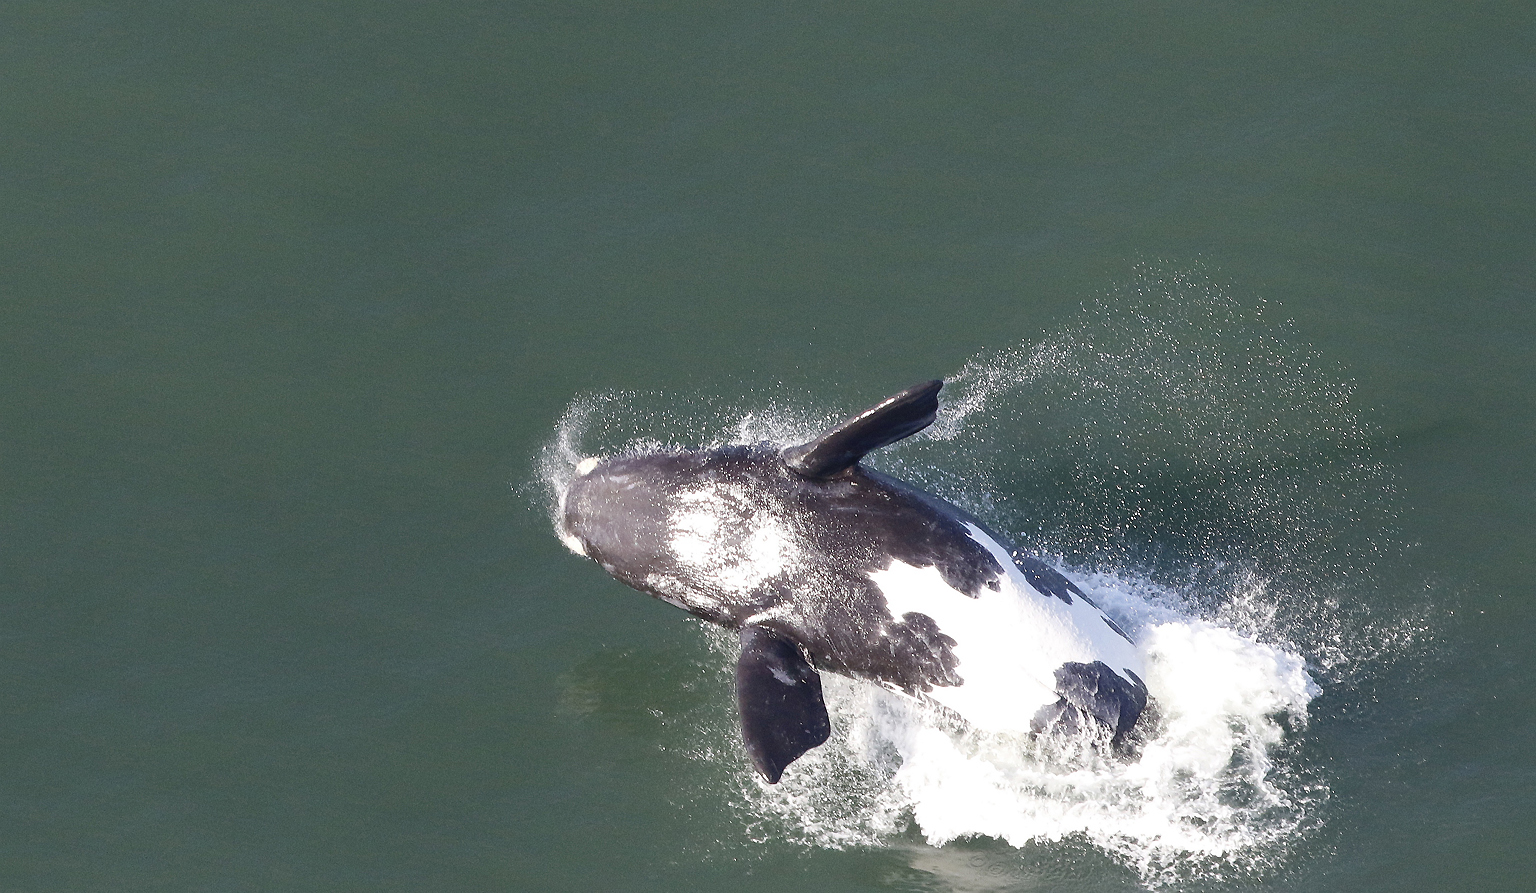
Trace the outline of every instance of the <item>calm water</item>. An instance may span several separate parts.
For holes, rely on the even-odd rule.
[[[1536,14],[1529,3],[1102,4],[1059,12],[1022,4],[233,4],[10,2],[0,20],[0,890],[1140,890],[1527,890],[1536,871],[1536,630],[1530,578],[1536,541]],[[966,503],[1085,580],[1179,599],[1188,615],[1304,658],[1320,691],[1265,754],[1281,805],[1236,821],[1227,854],[1157,850],[1156,829],[1084,832],[1063,819],[1032,840],[972,828],[940,846],[933,814],[879,778],[823,766],[794,802],[755,786],[735,745],[727,653],[675,610],[621,588],[550,535],[538,457],[581,410],[588,443],[697,442],[806,427],[933,376],[955,377],[946,434],[902,447],[885,466]]]

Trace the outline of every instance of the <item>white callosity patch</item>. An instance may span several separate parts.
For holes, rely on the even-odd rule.
[[[584,543],[577,537],[560,527],[557,532],[562,543],[572,552],[580,556],[586,557],[586,548]]]
[[[670,517],[670,548],[677,561],[690,574],[695,585],[689,588],[706,598],[747,594],[789,569],[796,546],[791,528],[746,488],[722,485],[697,488],[680,494]]]
[[[558,497],[555,512],[554,522],[557,534],[564,545],[577,555],[587,557],[586,545],[566,528],[564,521],[565,505],[569,481],[559,483]],[[597,457],[586,457],[575,463],[573,470],[575,477],[583,477],[591,473],[601,462]]]
[[[899,561],[871,575],[886,599],[889,612],[898,620],[909,611],[931,616],[942,633],[954,639],[962,686],[937,686],[927,694],[982,730],[1026,734],[1037,711],[1057,700],[1054,672],[1065,663],[1102,661],[1117,671],[1144,676],[1143,662],[1134,645],[1111,629],[1104,614],[1083,598],[1073,597],[1072,604],[1040,593],[1030,585],[1002,547],[975,525],[966,525],[971,537],[988,549],[1004,571],[996,591],[983,587],[975,598],[949,587],[936,567],[917,568]]]

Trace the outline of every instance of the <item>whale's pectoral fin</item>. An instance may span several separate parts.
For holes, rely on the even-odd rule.
[[[848,419],[805,444],[786,448],[781,455],[786,466],[800,475],[815,478],[833,477],[852,467],[867,453],[905,438],[929,426],[935,419],[938,407],[937,395],[943,384],[941,380],[932,380],[909,388]]]
[[[740,633],[741,652],[736,673],[736,686],[744,743],[755,768],[770,784],[777,783],[784,769],[804,753],[826,741],[830,733],[830,722],[823,699],[821,680],[794,642],[760,627],[748,625]]]

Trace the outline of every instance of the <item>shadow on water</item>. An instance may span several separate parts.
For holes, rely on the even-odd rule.
[[[1059,893],[1145,890],[1133,872],[1114,864],[1083,841],[1068,841],[1048,846],[1028,846],[1020,850],[986,839],[971,839],[936,848],[917,841],[892,843],[888,851],[906,863],[904,867],[889,871],[883,881],[890,889],[926,893],[1027,893],[1032,890]]]
[[[704,664],[699,654],[677,649],[645,648],[604,648],[580,662],[561,678],[557,714],[575,722],[593,722],[664,748],[685,743],[690,737],[685,731],[730,694],[718,668]]]

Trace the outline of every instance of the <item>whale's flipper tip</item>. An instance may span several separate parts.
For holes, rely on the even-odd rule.
[[[771,784],[777,783],[786,767],[806,752],[826,741],[830,733],[830,722],[823,699],[821,680],[795,643],[763,628],[749,625],[740,630],[741,652],[735,676],[743,740],[756,770]]]
[[[787,448],[781,454],[785,465],[802,476],[816,478],[834,477],[852,467],[867,453],[900,440],[926,428],[935,420],[938,408],[938,394],[943,385],[942,380],[930,380],[911,387],[840,423],[808,443]]]

